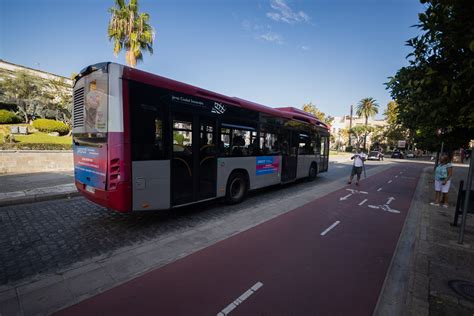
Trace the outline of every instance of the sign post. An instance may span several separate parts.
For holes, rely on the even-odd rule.
[[[471,206],[470,205],[470,200],[471,200],[470,196],[473,177],[474,169],[474,161],[473,157],[474,151],[474,146],[472,149],[471,147],[470,163],[467,180],[465,198],[463,208],[463,212],[461,226],[458,243],[463,244],[466,221],[467,213]]]

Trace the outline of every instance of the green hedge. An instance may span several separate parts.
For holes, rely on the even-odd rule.
[[[21,119],[20,118],[16,116],[16,114],[10,111],[1,109],[3,110],[0,110],[0,124],[11,124],[20,123],[21,121]]]
[[[0,150],[72,150],[72,144],[56,144],[52,143],[48,144],[36,143],[3,143],[5,144],[0,144]]]
[[[33,126],[38,130],[42,132],[50,133],[53,132],[58,132],[60,136],[61,135],[65,135],[68,134],[69,130],[68,126],[62,122],[49,119],[38,119],[34,121],[33,122]]]

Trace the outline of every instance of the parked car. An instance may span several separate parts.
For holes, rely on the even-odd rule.
[[[395,158],[402,159],[404,158],[403,152],[402,152],[399,150],[395,150],[394,152],[393,150],[393,154],[392,152],[391,158]]]
[[[370,152],[367,159],[370,160],[379,160],[377,161],[383,160],[383,154],[379,151],[370,151]]]
[[[410,151],[407,151],[405,156],[407,157],[405,158],[415,158],[415,156],[414,152]]]

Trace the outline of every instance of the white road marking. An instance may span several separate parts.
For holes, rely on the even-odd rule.
[[[383,205],[368,205],[369,208],[378,209],[383,209],[381,210],[389,212],[394,213],[400,213],[400,211],[393,209],[391,209],[389,205],[385,204]]]
[[[386,203],[388,205],[394,200],[396,199],[394,197],[390,197]]]
[[[360,191],[353,189],[345,189],[348,191],[354,194],[359,194],[357,193],[364,194],[368,194],[368,192],[364,191]]]
[[[367,202],[368,199],[364,199],[363,201],[358,204],[360,206],[364,204],[366,202]]]
[[[392,180],[389,180],[388,183],[392,183]]]
[[[340,198],[340,200],[345,200],[351,196],[352,196],[352,192],[351,194],[349,194],[345,196]]]
[[[323,236],[327,234],[327,233],[340,223],[340,221],[337,221],[334,223],[319,235]]]
[[[395,175],[395,178],[398,178],[398,175]]]
[[[260,288],[264,285],[262,284],[264,283],[258,282],[255,284],[249,289],[240,296],[221,311],[216,315],[219,316],[225,316],[227,315],[239,305],[253,294]]]
[[[382,187],[381,187],[377,189],[377,191],[381,191],[382,189]]]

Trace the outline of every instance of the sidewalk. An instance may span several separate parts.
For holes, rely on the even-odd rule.
[[[474,315],[474,217],[468,213],[464,241],[463,245],[458,244],[461,218],[456,228],[450,225],[453,221],[456,201],[460,181],[466,179],[468,168],[459,166],[454,168],[453,182],[449,195],[450,208],[446,209],[430,205],[434,198],[433,170],[432,166],[426,168],[417,188],[410,212],[401,235],[383,290],[379,299],[379,303],[374,315]]]
[[[65,171],[61,172],[44,172],[24,174],[12,174],[0,175],[0,206],[11,205],[41,201],[53,199],[65,198],[79,195],[74,184],[74,178],[73,171]]]

